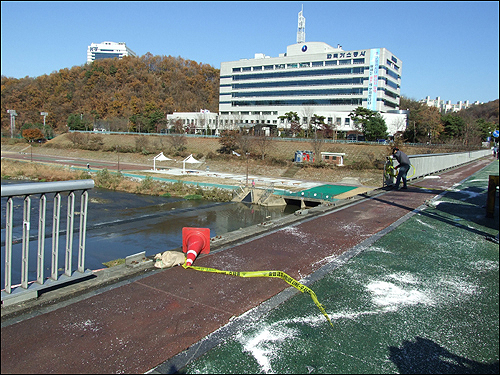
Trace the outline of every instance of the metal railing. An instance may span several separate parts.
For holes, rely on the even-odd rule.
[[[408,180],[411,180],[423,177],[461,165],[492,154],[491,149],[482,149],[482,150],[463,152],[415,155],[408,155],[412,166],[408,174]],[[391,175],[387,175],[386,172],[387,165],[394,166],[398,164],[392,157],[388,156],[384,170],[384,185],[391,185],[395,183],[395,172]]]
[[[91,276],[91,271],[85,269],[85,249],[88,197],[88,191],[94,187],[94,180],[88,179],[71,181],[11,184],[1,186],[1,197],[6,198],[5,249],[5,284],[1,294],[1,299],[4,306],[38,297],[38,292],[46,288]],[[46,279],[44,273],[46,228],[47,194],[54,194],[52,216],[52,229],[51,270],[50,277]],[[33,271],[29,269],[30,242],[36,238],[38,242],[38,249],[36,255],[36,280],[28,281],[28,274]],[[30,236],[32,207],[31,200],[40,193],[38,211],[38,236]],[[75,214],[80,216],[77,270],[73,271],[73,243]],[[59,238],[62,233],[66,233],[66,241],[64,267],[64,273],[59,276]],[[62,193],[68,193],[67,200],[66,231],[60,231],[60,225],[62,221],[61,211]],[[22,222],[14,218],[15,197],[23,197],[23,207]],[[12,271],[14,266],[21,266],[21,283],[16,287],[12,285]],[[13,245],[22,243],[20,264],[13,265]],[[13,230],[22,224],[22,238],[13,239]],[[77,192],[81,193],[79,213],[75,211],[75,196]]]

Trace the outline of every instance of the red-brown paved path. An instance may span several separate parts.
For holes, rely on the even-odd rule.
[[[220,327],[228,323],[231,317],[241,315],[290,286],[281,280],[270,278],[243,278],[200,272],[179,267],[174,267],[56,310],[6,327],[1,329],[1,373],[144,373],[186,349]],[[194,265],[236,271],[281,270],[298,280],[315,271],[328,262],[326,258],[341,254],[387,227],[442,191],[465,179],[491,162],[492,158],[483,159],[442,174],[439,179],[424,179],[405,191],[392,191],[278,231],[226,250],[198,258]],[[429,191],[420,187],[438,190]]]

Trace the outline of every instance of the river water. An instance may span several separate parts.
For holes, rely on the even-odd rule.
[[[111,191],[94,187],[89,193],[87,226],[85,268],[92,270],[104,268],[103,262],[121,258],[144,251],[149,256],[182,246],[182,227],[209,228],[211,237],[222,235],[226,233],[291,214],[300,207],[295,206],[269,207],[232,202],[224,203],[201,200],[186,200],[181,198],[150,196]],[[12,284],[19,284],[21,271],[23,198],[17,196],[14,200],[14,222],[13,235],[14,241],[12,257]],[[38,195],[32,197],[31,205],[29,259],[29,280],[36,280],[36,262],[38,243],[37,237],[38,233],[39,201]],[[44,268],[46,277],[50,276],[52,240],[52,222],[53,194],[47,194],[46,229]],[[1,270],[2,290],[4,286],[6,208],[6,198],[2,198],[1,242],[2,246],[1,261]],[[77,269],[79,215],[76,214],[74,224],[73,251],[73,270]],[[59,238],[59,268],[61,274],[64,267],[64,257],[66,245],[66,236],[64,232]],[[62,195],[60,231],[66,232],[67,193]],[[76,193],[75,204],[75,211],[79,213],[80,195]],[[26,182],[2,180],[2,184],[22,183]]]

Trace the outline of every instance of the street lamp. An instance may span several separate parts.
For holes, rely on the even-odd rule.
[[[43,117],[43,124],[45,128],[45,119],[48,114],[47,112],[40,112],[40,115],[44,116]]]
[[[6,112],[10,114],[11,128],[11,138],[13,138],[14,131],[15,127],[15,116],[17,116],[17,112],[14,110],[6,110],[8,111]]]

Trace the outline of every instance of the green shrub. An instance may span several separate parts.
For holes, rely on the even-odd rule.
[[[121,173],[113,174],[109,172],[106,168],[104,168],[96,173],[94,178],[95,186],[108,189],[115,190],[121,182],[123,178],[123,176]]]
[[[191,195],[186,195],[184,198],[187,200],[199,200],[203,199],[203,196],[198,194],[189,194]]]

